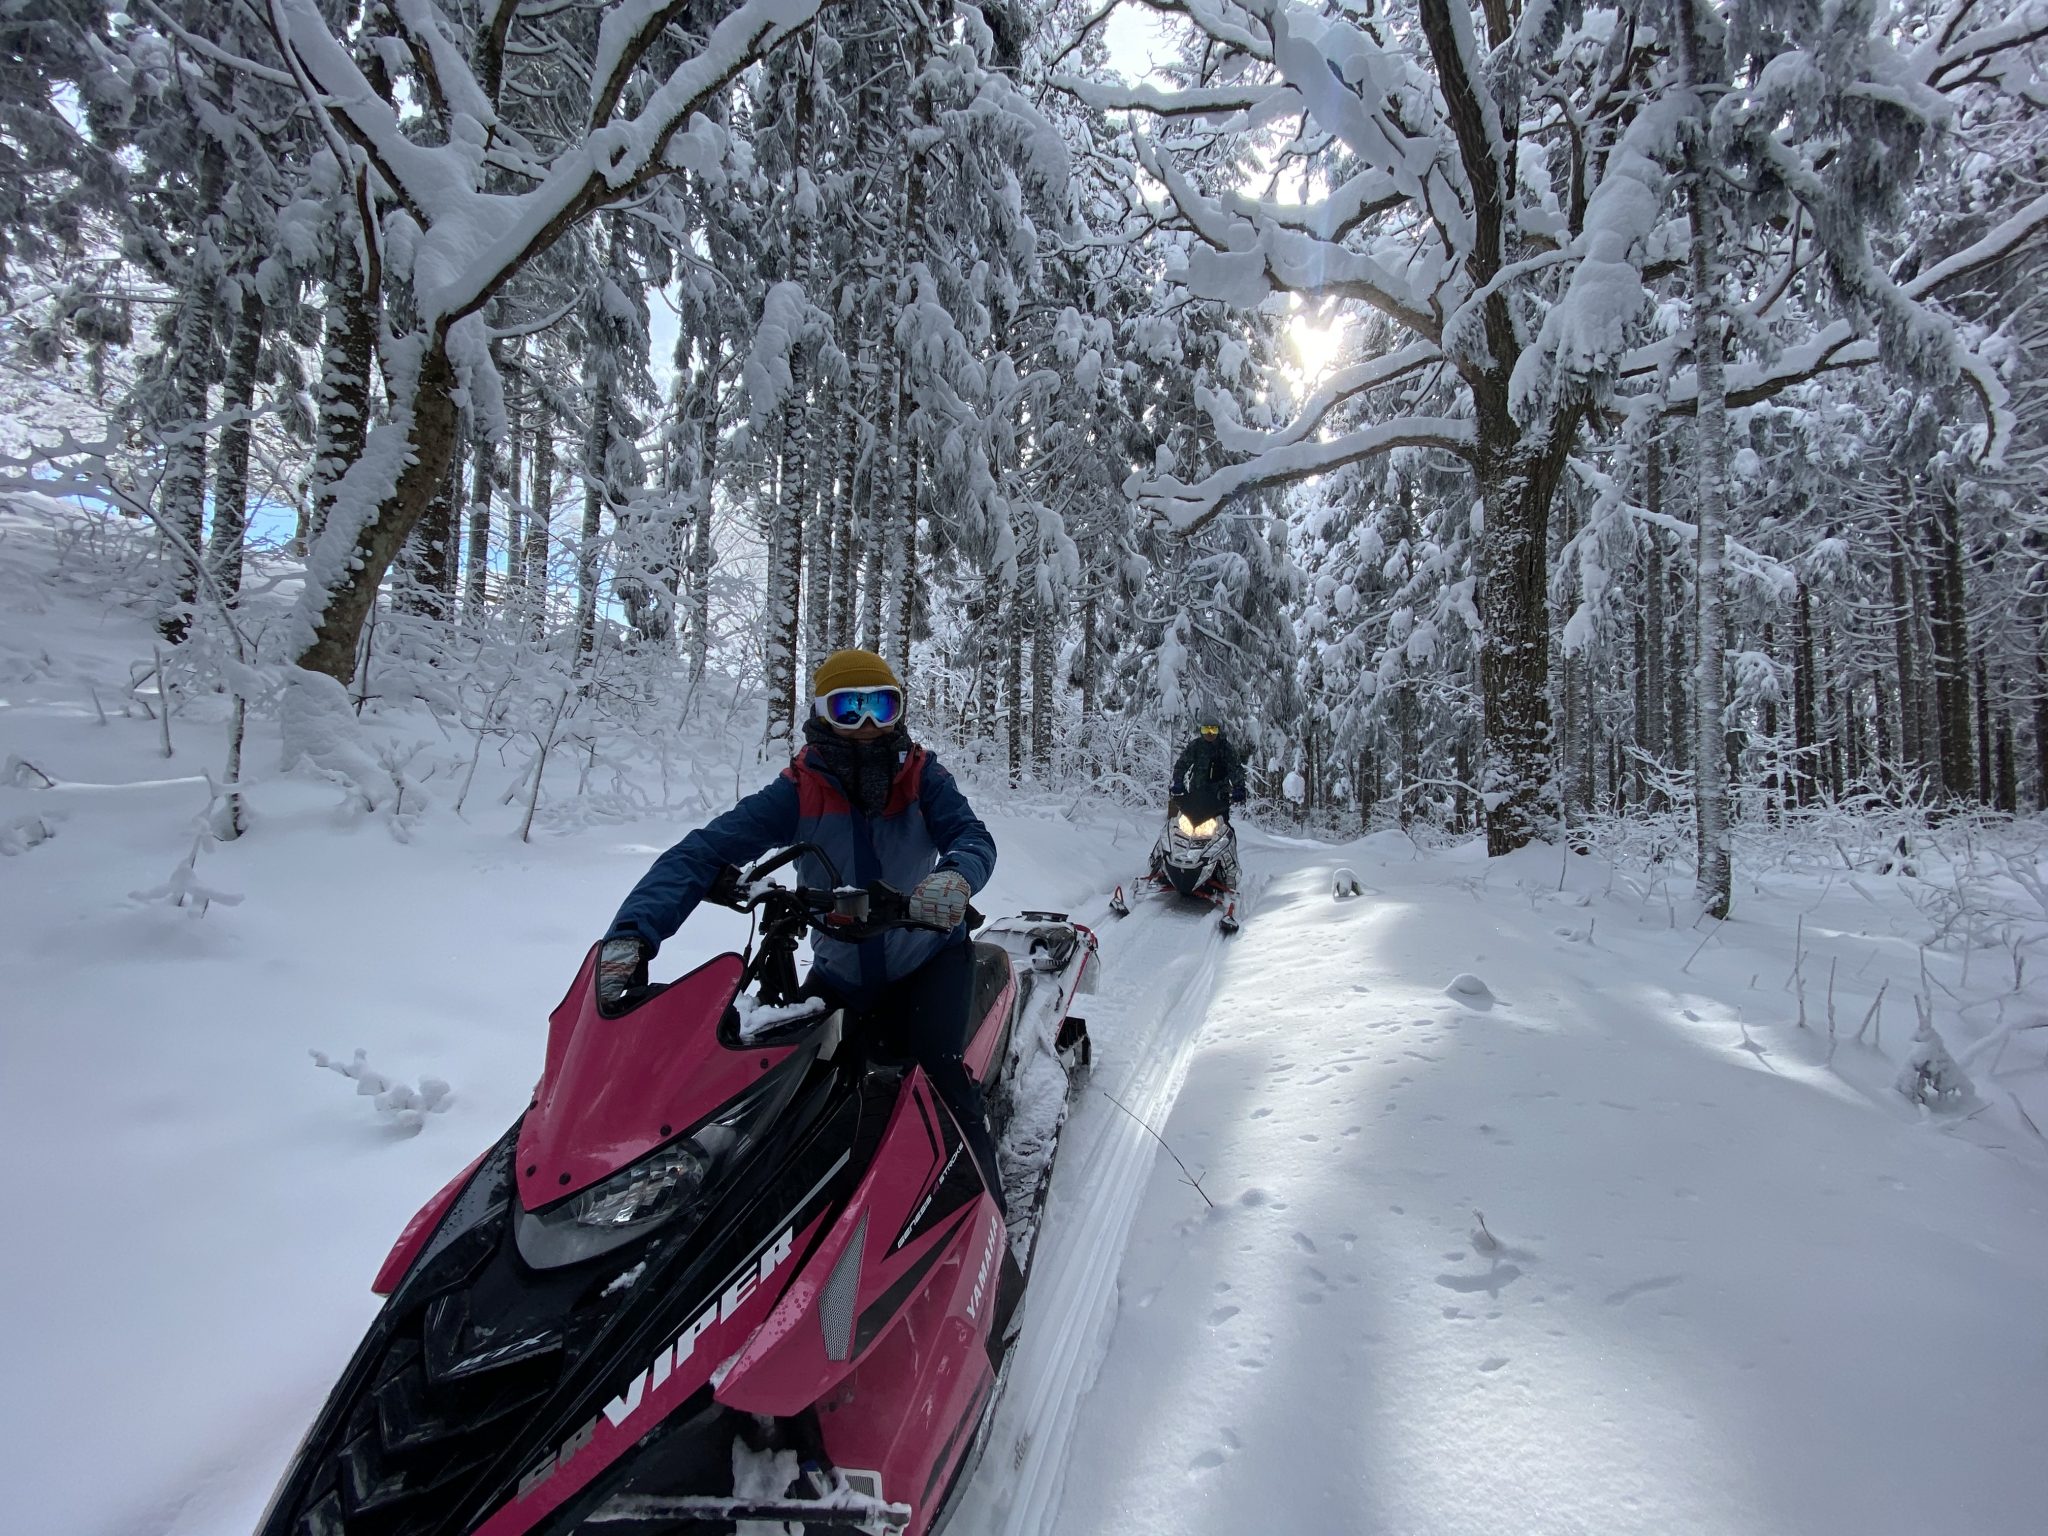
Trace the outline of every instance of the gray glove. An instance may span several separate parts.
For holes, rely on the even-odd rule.
[[[971,892],[969,881],[955,869],[940,869],[924,877],[909,894],[907,908],[909,917],[915,921],[950,931],[964,921]]]
[[[645,958],[642,942],[636,937],[619,937],[605,940],[599,950],[596,978],[597,997],[600,1005],[608,1008],[620,1006],[634,992],[645,985]]]

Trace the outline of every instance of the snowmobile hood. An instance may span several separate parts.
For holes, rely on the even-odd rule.
[[[701,1121],[790,1055],[794,1048],[730,1049],[718,1041],[718,1025],[737,992],[744,966],[740,955],[720,954],[620,1016],[607,1018],[598,1011],[594,982],[597,948],[592,948],[565,998],[552,1013],[544,1071],[521,1129],[517,1150],[517,1187],[522,1206],[533,1211],[606,1178]]]

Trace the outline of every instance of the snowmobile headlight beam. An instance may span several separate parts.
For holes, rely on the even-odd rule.
[[[1184,812],[1179,814],[1177,823],[1180,831],[1187,836],[1199,839],[1206,839],[1214,835],[1219,825],[1218,818],[1212,817],[1198,824]]]

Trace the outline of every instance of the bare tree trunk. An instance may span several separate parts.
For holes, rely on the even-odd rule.
[[[1002,606],[1005,614],[1003,684],[1005,695],[1007,738],[1007,782],[1013,786],[1022,783],[1025,733],[1025,713],[1023,705],[1023,672],[1024,624],[1019,594],[1013,592]]]
[[[371,372],[380,312],[379,296],[362,292],[362,275],[347,240],[341,242],[325,310],[321,379],[318,388],[313,467],[297,543],[302,553],[310,553],[328,519],[343,475],[362,455],[369,423]]]
[[[828,626],[830,644],[834,648],[850,645],[855,635],[860,555],[857,538],[856,481],[860,469],[862,425],[855,413],[848,409],[838,488],[830,513],[832,540],[831,604]]]
[[[1933,631],[1943,786],[1955,798],[1973,798],[1977,791],[1972,735],[1969,645],[1959,512],[1953,493],[1944,485],[1936,488],[1929,520],[1935,558],[1928,574],[1929,608]]]
[[[1889,564],[1890,570],[1894,654],[1897,673],[1900,727],[1899,747],[1904,768],[1912,781],[1911,792],[1917,792],[1928,761],[1922,734],[1919,701],[1921,685],[1917,668],[1912,584],[1908,573],[1906,541],[1895,526]]]
[[[254,293],[244,290],[230,345],[222,385],[222,408],[227,417],[220,431],[216,456],[213,520],[208,547],[208,562],[215,583],[224,596],[232,597],[241,590],[246,533],[251,435],[255,387],[267,317],[264,307]]]
[[[197,596],[197,575],[190,557],[204,548],[204,506],[210,361],[213,338],[211,308],[214,301],[211,284],[193,277],[191,289],[180,297],[169,365],[167,408],[159,417],[158,430],[167,454],[159,491],[159,516],[178,541],[166,540],[162,557],[173,574],[159,603],[157,627],[164,639],[175,645],[189,633],[192,606]]]
[[[1032,692],[1031,707],[1031,743],[1034,774],[1041,783],[1049,781],[1052,761],[1055,638],[1050,613],[1042,600],[1030,603]]]
[[[802,523],[790,503],[795,494],[792,450],[785,436],[774,490],[766,510],[767,578],[763,619],[765,682],[768,709],[767,739],[771,746],[792,742],[796,727],[797,668],[801,638],[801,597]]]
[[[1995,754],[1987,667],[1980,652],[1975,664],[1975,690],[1977,765],[1977,797],[1980,804],[1991,805],[1995,797]]]
[[[1696,433],[1699,451],[1697,512],[1695,792],[1698,848],[1698,896],[1707,915],[1725,920],[1732,902],[1727,763],[1723,513],[1729,488],[1729,450],[1725,374],[1728,329],[1724,283],[1716,248],[1722,234],[1718,198],[1706,162],[1703,120],[1686,137],[1693,302],[1692,331],[1697,381]],[[1699,26],[1693,0],[1673,0],[1682,82],[1688,94],[1704,87]]]
[[[908,676],[911,646],[923,626],[923,573],[920,568],[918,542],[918,461],[913,447],[909,469],[911,480],[906,506],[900,522],[901,541],[895,578],[899,599],[896,605],[898,616],[889,660],[899,676]]]
[[[2019,807],[2014,729],[2009,709],[2002,707],[1998,710],[1994,747],[1996,759],[1995,807],[2000,812],[2011,815],[2018,813]]]
[[[1666,756],[1666,719],[1668,692],[1665,663],[1667,642],[1665,613],[1666,583],[1663,556],[1664,533],[1653,521],[1643,532],[1646,544],[1642,636],[1638,646],[1638,667],[1643,679],[1637,719],[1641,750],[1660,763]],[[1646,446],[1645,485],[1646,507],[1655,517],[1663,514],[1663,468],[1661,442],[1654,438]]]
[[[710,574],[713,563],[713,481],[716,464],[716,424],[708,421],[698,444],[699,466],[691,507],[692,516],[688,562],[690,601],[690,676],[693,687],[702,680],[707,667],[710,639]]]
[[[527,433],[522,342],[511,358],[506,380],[507,437],[504,462],[506,476],[503,488],[506,512],[505,606],[521,623],[527,607],[524,558],[526,506],[523,495],[523,463]]]
[[[347,684],[354,679],[359,637],[390,563],[438,495],[449,493],[448,473],[457,448],[458,413],[454,395],[455,376],[443,344],[430,345],[421,363],[408,435],[413,451],[387,503],[362,520],[351,542],[347,563],[322,595],[313,641],[297,660],[300,666],[325,673]],[[334,530],[323,530],[323,549]]]
[[[837,462],[837,454],[828,454],[820,443],[804,520],[808,582],[804,595],[804,653],[806,671],[812,673],[829,652],[833,567],[832,495],[829,465]]]
[[[585,439],[583,511],[577,557],[576,649],[578,657],[587,661],[594,653],[600,577],[600,541],[608,488],[608,469],[614,384],[611,369],[599,362],[591,398],[591,416]]]
[[[1488,511],[1481,540],[1481,616],[1485,634],[1480,650],[1480,679],[1486,750],[1484,778],[1488,854],[1496,857],[1514,851],[1546,832],[1556,813],[1551,722],[1548,705],[1549,659],[1546,541],[1549,510],[1577,419],[1550,422],[1548,438],[1529,443],[1503,407],[1480,410],[1479,484]]]
[[[1795,803],[1803,807],[1811,802],[1815,762],[1814,755],[1818,739],[1815,692],[1816,676],[1810,591],[1802,580],[1797,587],[1794,610],[1793,654],[1794,676],[1794,742],[1797,766],[1793,778]]]
[[[549,584],[549,544],[551,513],[555,494],[555,447],[553,414],[544,401],[537,400],[533,433],[532,503],[528,516],[522,557],[525,571],[524,582],[532,631],[537,639],[545,630],[548,614]]]
[[[480,624],[486,616],[491,530],[491,502],[494,491],[495,452],[480,424],[472,440],[473,470],[472,493],[469,501],[467,557],[463,595],[463,611],[470,624]]]
[[[2035,685],[2033,723],[2035,739],[2036,808],[2048,808],[2048,649],[2044,649],[2037,635],[2035,657]]]
[[[863,587],[859,612],[860,648],[880,654],[882,648],[882,611],[887,588],[884,547],[888,539],[888,531],[871,512],[866,520],[867,541]]]
[[[1420,740],[1418,714],[1413,679],[1407,674],[1404,662],[1403,676],[1397,687],[1393,712],[1398,755],[1397,762],[1398,782],[1397,787],[1399,824],[1405,830],[1411,825],[1420,804]]]
[[[1666,683],[1666,713],[1665,736],[1671,768],[1680,773],[1689,772],[1692,765],[1691,701],[1686,685],[1692,669],[1688,649],[1688,637],[1692,626],[1679,617],[1687,611],[1689,594],[1685,590],[1684,561],[1674,558],[1666,563],[1667,588],[1666,629],[1669,653],[1663,669]]]

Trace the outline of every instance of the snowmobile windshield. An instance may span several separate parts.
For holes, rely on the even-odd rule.
[[[1185,816],[1196,825],[1223,817],[1228,803],[1227,785],[1196,784],[1186,793],[1170,803],[1170,814]]]

